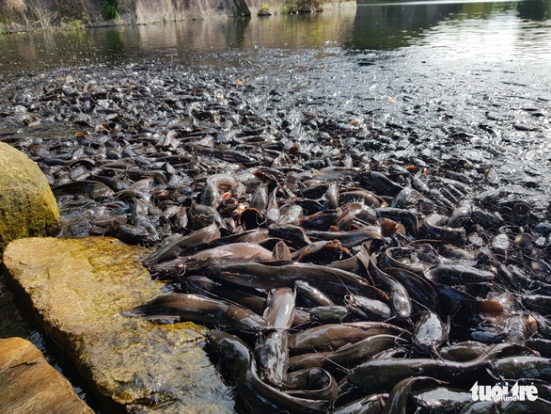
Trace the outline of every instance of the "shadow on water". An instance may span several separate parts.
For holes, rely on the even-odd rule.
[[[123,36],[120,31],[116,30],[106,32],[106,36],[105,42],[107,50],[106,53],[114,58],[125,55],[125,42]]]
[[[422,35],[424,30],[439,23],[443,19],[461,10],[461,4],[428,4],[414,5],[403,3],[402,4],[378,5],[358,5],[351,40],[346,46],[350,48],[359,49],[391,50],[408,46],[418,37]]]
[[[519,2],[517,7],[518,13],[518,17],[522,19],[537,21],[543,21],[547,20],[551,18],[551,2],[548,0],[529,0],[525,1]]]

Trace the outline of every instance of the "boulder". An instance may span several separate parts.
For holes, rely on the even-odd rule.
[[[0,390],[0,410],[5,413],[18,414],[38,413],[45,414],[93,414],[92,409],[79,398],[68,381],[48,363],[41,352],[31,343],[21,338],[0,339]]]
[[[233,413],[233,401],[203,349],[205,328],[189,322],[160,325],[138,318],[127,318],[121,315],[122,310],[132,308],[162,293],[163,283],[153,280],[141,263],[148,250],[138,246],[130,246],[111,238],[66,239],[46,237],[18,239],[9,244],[4,253],[4,265],[6,269],[6,278],[18,296],[28,303],[46,333],[51,336],[73,363],[84,379],[92,386],[108,406],[108,412],[170,413]]]
[[[54,196],[44,175],[37,165],[24,154],[7,144],[0,142],[0,254],[10,241],[20,238],[32,236],[52,235],[58,231],[60,216],[59,210]]]
[[[232,6],[229,10],[233,10],[233,15],[236,16],[251,16],[251,12],[245,0],[231,0]]]

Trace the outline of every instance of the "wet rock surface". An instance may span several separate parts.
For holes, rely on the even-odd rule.
[[[22,298],[29,303],[45,331],[61,348],[84,378],[103,400],[111,412],[169,412],[212,413],[231,412],[231,404],[224,400],[225,388],[220,382],[214,368],[200,346],[204,339],[202,328],[191,323],[155,326],[145,321],[125,319],[120,313],[122,309],[161,293],[161,284],[152,280],[148,273],[140,264],[140,258],[147,251],[142,248],[127,246],[117,240],[106,238],[71,240],[47,238],[29,238],[12,242],[4,254],[4,263],[11,283]]]
[[[2,412],[17,414],[23,414],[31,412],[69,414],[89,414],[94,413],[74,392],[70,383],[49,364],[39,350],[29,342],[20,338],[10,338],[8,339],[0,339],[0,386],[2,390],[0,397],[0,406]]]
[[[4,249],[10,241],[23,237],[47,235],[53,235],[58,232],[60,214],[57,204],[46,179],[38,166],[23,153],[4,143],[0,143],[0,251]]]

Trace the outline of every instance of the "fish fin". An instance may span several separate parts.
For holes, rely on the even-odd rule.
[[[139,308],[141,307],[137,307],[137,308],[126,310],[121,311],[121,315],[127,317],[141,317],[145,316],[145,313]]]

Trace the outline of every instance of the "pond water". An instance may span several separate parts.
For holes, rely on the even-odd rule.
[[[199,63],[225,66],[254,62],[271,65],[265,61],[269,49],[278,49],[287,56],[301,53],[306,49],[322,51],[333,48],[343,51],[400,51],[412,56],[424,52],[429,53],[439,60],[462,59],[465,67],[480,60],[491,61],[508,66],[508,61],[550,61],[551,35],[550,28],[551,2],[544,0],[482,2],[478,1],[434,1],[392,2],[376,1],[356,5],[344,3],[324,13],[301,16],[273,16],[266,18],[217,19],[142,26],[123,26],[83,31],[28,33],[0,37],[0,73],[12,73],[27,69],[42,70],[53,67],[89,64],[118,64],[147,58],[170,59],[188,64]],[[230,51],[238,52],[235,59],[224,59],[219,54]],[[270,61],[278,67],[277,61]]]
[[[185,63],[206,63],[218,65],[235,65],[238,61],[219,58],[218,53],[233,50],[247,54],[247,60],[263,60],[265,49],[282,49],[288,54],[295,54],[304,49],[322,50],[333,47],[342,50],[386,51],[399,50],[410,54],[420,48],[440,58],[447,54],[449,58],[475,60],[482,57],[502,63],[513,59],[549,61],[551,44],[550,20],[551,16],[551,3],[546,0],[508,1],[428,1],[388,2],[376,0],[356,5],[344,3],[323,13],[300,16],[273,16],[266,18],[217,19],[142,26],[123,26],[83,31],[28,33],[0,37],[0,73],[15,72],[22,70],[95,63],[118,64],[145,58],[173,59]]]
[[[377,1],[356,5],[344,3],[325,13],[302,16],[273,16],[266,18],[194,21],[142,26],[102,28],[89,31],[30,33],[0,37],[0,72],[12,72],[27,69],[42,69],[64,65],[77,65],[94,63],[115,64],[146,58],[174,59],[186,63],[206,63],[220,65],[235,65],[238,61],[218,58],[216,54],[230,50],[237,50],[247,54],[247,60],[264,59],[263,49],[281,49],[292,55],[305,48],[322,50],[333,47],[343,50],[401,50],[410,54],[415,49],[422,48],[440,58],[446,54],[450,57],[465,59],[493,58],[501,62],[511,59],[550,60],[551,34],[549,30],[551,14],[551,3],[546,0],[488,2],[470,1],[434,1],[391,2]]]
[[[38,78],[77,74],[97,67],[103,70],[146,62],[179,64],[191,72],[231,73],[244,82],[281,93],[281,109],[288,111],[318,112],[338,120],[355,118],[393,126],[405,135],[415,133],[417,141],[416,152],[444,156],[457,154],[471,160],[484,160],[495,169],[497,181],[511,193],[532,203],[542,218],[549,220],[551,144],[551,0],[521,1],[431,1],[387,2],[367,1],[360,4],[345,4],[315,15],[241,19],[194,21],[142,26],[124,26],[69,32],[30,33],[0,36],[0,137],[13,130],[3,122],[4,107],[17,90],[24,90]],[[21,335],[19,324],[16,331],[0,332],[0,336]]]

